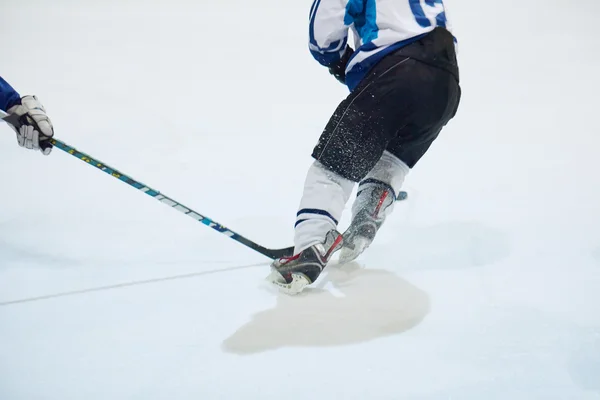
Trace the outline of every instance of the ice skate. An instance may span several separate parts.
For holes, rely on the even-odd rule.
[[[352,220],[350,225],[343,235],[344,241],[344,245],[341,251],[339,259],[340,263],[346,263],[355,259],[367,249],[373,241],[377,232],[384,222],[387,215],[391,214],[396,197],[391,187],[382,183],[370,183],[363,188],[360,188],[355,202],[352,208],[353,214]]]
[[[335,230],[331,230],[327,234],[323,243],[319,243],[309,247],[297,254],[291,257],[286,257],[275,260],[271,265],[272,271],[267,280],[278,287],[282,292],[293,295],[301,292],[307,286],[315,282],[335,252],[341,248],[343,243],[343,238],[341,234]]]

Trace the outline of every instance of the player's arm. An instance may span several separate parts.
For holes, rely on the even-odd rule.
[[[48,141],[53,135],[54,131],[52,123],[47,115],[44,107],[35,96],[28,95],[21,97],[18,93],[7,81],[0,77],[0,109],[10,114],[18,116],[20,126],[15,126],[9,123],[8,125],[16,132],[18,144],[22,147],[29,149],[41,151],[45,155],[51,154],[52,146]]]
[[[347,44],[348,40],[348,33],[349,25],[346,25],[346,8],[349,0],[314,0],[313,4],[310,11],[309,34],[309,49],[313,57],[322,65],[328,67],[330,72],[341,82],[345,82],[345,67],[353,51]]]
[[[0,76],[0,110],[7,112],[9,108],[10,108],[19,102],[20,96],[14,88]]]

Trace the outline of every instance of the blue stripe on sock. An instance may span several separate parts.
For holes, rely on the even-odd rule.
[[[324,210],[318,209],[302,209],[297,213],[297,217],[303,214],[313,214],[322,215],[327,217],[331,219],[335,224],[336,225],[338,225],[338,221],[328,212]]]
[[[307,219],[303,219],[296,221],[296,222],[294,226],[295,227],[299,225],[299,224],[305,221],[307,221]]]

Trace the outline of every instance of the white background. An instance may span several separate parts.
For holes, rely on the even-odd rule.
[[[10,128],[0,126],[0,396],[1,400],[79,399],[600,399],[600,212],[598,102],[600,78],[599,2],[448,1],[458,42],[463,95],[460,111],[406,181],[409,200],[399,204],[369,251],[342,270],[332,265],[308,294],[293,299],[265,289],[261,283],[268,271],[269,260],[57,149],[48,158],[19,148]],[[293,225],[310,154],[328,118],[347,91],[310,57],[307,46],[309,1],[115,1],[18,0],[0,5],[1,73],[21,94],[38,94],[55,123],[56,137],[269,248],[291,246]]]

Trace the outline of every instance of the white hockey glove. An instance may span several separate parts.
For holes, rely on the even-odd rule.
[[[14,106],[7,110],[8,114],[13,114],[19,116],[20,127],[9,124],[16,132],[19,146],[29,149],[41,151],[44,155],[48,155],[52,150],[52,146],[48,140],[53,136],[54,132],[53,126],[43,106],[35,96],[28,95],[21,98],[21,103]]]

